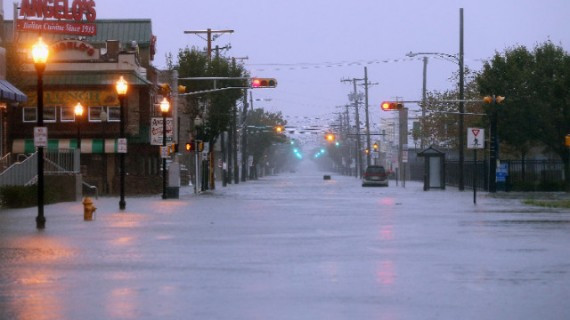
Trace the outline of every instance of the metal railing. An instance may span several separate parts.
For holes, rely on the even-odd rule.
[[[0,159],[0,172],[2,172],[9,167],[10,167],[11,163],[11,153],[9,153],[7,154],[1,158]]]
[[[48,150],[44,155],[45,165],[45,173],[51,174],[74,173],[80,173],[80,168],[79,161],[80,159],[79,150],[75,149],[61,149],[53,151]]]
[[[27,185],[31,181],[37,176],[37,153],[35,153],[23,160],[23,161],[15,163],[8,168],[0,174],[0,186],[4,186],[21,185],[19,186]]]
[[[44,152],[44,174],[78,174],[80,171],[80,157],[79,150],[75,149],[59,149],[61,150],[49,151]],[[34,153],[23,160],[13,164],[1,173],[0,174],[0,186],[17,185],[26,185],[33,184],[37,177],[37,153]]]

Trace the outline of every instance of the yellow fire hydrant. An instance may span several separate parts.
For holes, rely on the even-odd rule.
[[[94,212],[95,212],[97,208],[93,205],[93,202],[91,198],[89,197],[85,197],[82,203],[83,203],[84,207],[84,221],[92,221],[93,219]]]

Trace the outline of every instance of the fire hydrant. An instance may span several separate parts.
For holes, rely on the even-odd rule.
[[[84,221],[92,221],[93,219],[94,212],[95,212],[97,208],[93,205],[93,202],[91,198],[89,197],[85,197],[82,203],[83,203],[84,207]]]

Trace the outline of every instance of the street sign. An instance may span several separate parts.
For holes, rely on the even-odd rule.
[[[151,145],[163,145],[163,117],[155,117],[151,119]],[[173,131],[174,122],[172,118],[166,118],[166,129],[167,133],[166,144],[168,145],[172,144],[174,129]]]
[[[166,146],[161,146],[160,149],[161,154],[161,158],[164,158],[162,159],[168,158],[168,147]]]
[[[48,145],[48,132],[47,127],[34,127],[34,143],[35,147],[47,147]]]
[[[127,139],[125,138],[119,138],[118,141],[118,147],[117,152],[120,153],[127,153]]]
[[[484,132],[486,130],[479,128],[467,128],[467,148],[470,149],[484,149],[484,141],[485,137]]]

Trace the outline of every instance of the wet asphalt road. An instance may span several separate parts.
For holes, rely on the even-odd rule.
[[[402,319],[570,319],[570,211],[523,206],[518,199],[496,199],[480,193],[477,206],[473,205],[471,192],[452,190],[423,192],[421,184],[408,182],[405,189],[392,183],[389,188],[362,188],[356,178],[333,175],[330,181],[322,180],[323,173],[297,172],[241,183],[196,196],[186,187],[179,200],[161,200],[160,195],[127,199],[127,211],[118,212],[118,198],[101,198],[94,201],[97,208],[96,221],[84,222],[80,202],[46,205],[47,228],[42,232],[35,229],[36,208],[1,210],[0,215],[0,319]]]

